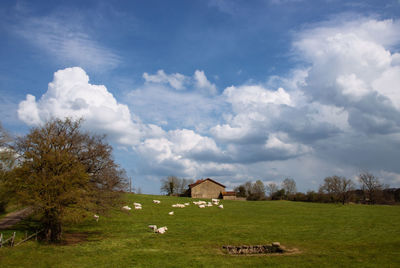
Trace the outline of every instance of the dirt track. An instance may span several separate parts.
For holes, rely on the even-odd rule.
[[[4,218],[0,220],[0,229],[6,229],[11,227],[16,224],[23,219],[27,217],[32,213],[32,209],[29,207],[18,211],[10,213]]]

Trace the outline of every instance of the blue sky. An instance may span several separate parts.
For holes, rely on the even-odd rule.
[[[240,1],[236,0],[168,1],[57,1],[6,1],[0,2],[0,111],[2,125],[15,135],[23,135],[32,127],[52,117],[83,117],[85,128],[97,133],[106,133],[115,150],[115,157],[133,179],[133,184],[146,193],[159,193],[160,179],[170,175],[195,179],[210,176],[231,188],[248,180],[280,183],[286,177],[294,178],[300,191],[316,190],[326,176],[335,174],[354,179],[361,170],[369,170],[394,187],[400,187],[400,53],[400,1],[280,0]]]

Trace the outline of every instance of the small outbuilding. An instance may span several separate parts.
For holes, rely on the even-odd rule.
[[[222,199],[227,200],[237,200],[236,195],[237,194],[233,191],[228,191],[226,192],[221,192],[221,195]]]
[[[222,193],[225,192],[225,186],[209,178],[205,179],[198,180],[194,183],[189,185],[189,190],[188,188],[189,195],[190,197],[195,198],[221,198]]]

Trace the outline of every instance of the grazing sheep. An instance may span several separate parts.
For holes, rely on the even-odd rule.
[[[189,203],[184,203],[185,206],[189,206],[191,204]]]
[[[205,208],[205,205],[204,204],[200,204],[199,207],[200,208]]]
[[[96,215],[93,216],[96,221],[97,223],[99,219],[99,215],[94,214]]]
[[[219,200],[217,199],[212,199],[212,203],[215,205],[218,205],[219,204]]]
[[[174,211],[172,211],[167,214],[171,215],[174,215]]]
[[[141,206],[139,207],[143,206],[139,203],[133,203],[135,207],[136,206]]]
[[[157,200],[153,200],[153,203],[158,204],[160,204],[161,201]]]
[[[218,206],[219,208],[223,209],[224,207],[222,204]]]
[[[141,210],[143,208],[140,206],[135,206],[135,210]]]
[[[207,205],[209,207],[213,206],[211,202],[208,202]]]
[[[164,234],[168,229],[165,225],[164,227],[161,227],[156,230],[156,233]]]
[[[176,204],[172,205],[172,207],[184,208],[186,206],[183,204]]]
[[[154,231],[152,232],[156,232],[157,228],[157,226],[155,225],[149,225],[148,227]]]
[[[124,210],[130,211],[131,209],[131,207],[127,206],[122,207],[123,211]]]

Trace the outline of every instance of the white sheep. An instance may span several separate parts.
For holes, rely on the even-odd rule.
[[[189,203],[184,203],[185,206],[189,206],[191,204]]]
[[[141,210],[143,208],[140,206],[135,206],[135,210]]]
[[[153,203],[158,204],[160,204],[161,201],[159,200],[153,200]]]
[[[222,204],[218,206],[219,208],[223,209],[224,207]]]
[[[156,230],[156,233],[164,234],[168,229],[165,225],[164,227],[161,227]]]
[[[172,211],[167,214],[171,215],[174,215],[174,211]]]
[[[127,206],[122,207],[123,211],[124,210],[130,211],[131,209],[131,207]]]
[[[96,221],[97,223],[99,219],[99,215],[94,214],[96,215],[93,216]]]
[[[177,208],[175,207],[179,208],[183,208],[186,206],[183,204],[175,204],[171,206],[173,207]]]
[[[209,207],[213,206],[211,202],[208,202],[207,205]]]
[[[204,204],[200,204],[199,207],[200,208],[205,208],[205,205]]]
[[[220,199],[214,199],[213,197],[212,202],[217,202],[218,204],[219,200]]]
[[[155,225],[149,225],[148,227],[154,231],[152,232],[156,232],[157,228],[157,226]]]
[[[139,207],[143,206],[139,203],[133,203],[135,207],[136,206],[141,206]]]

